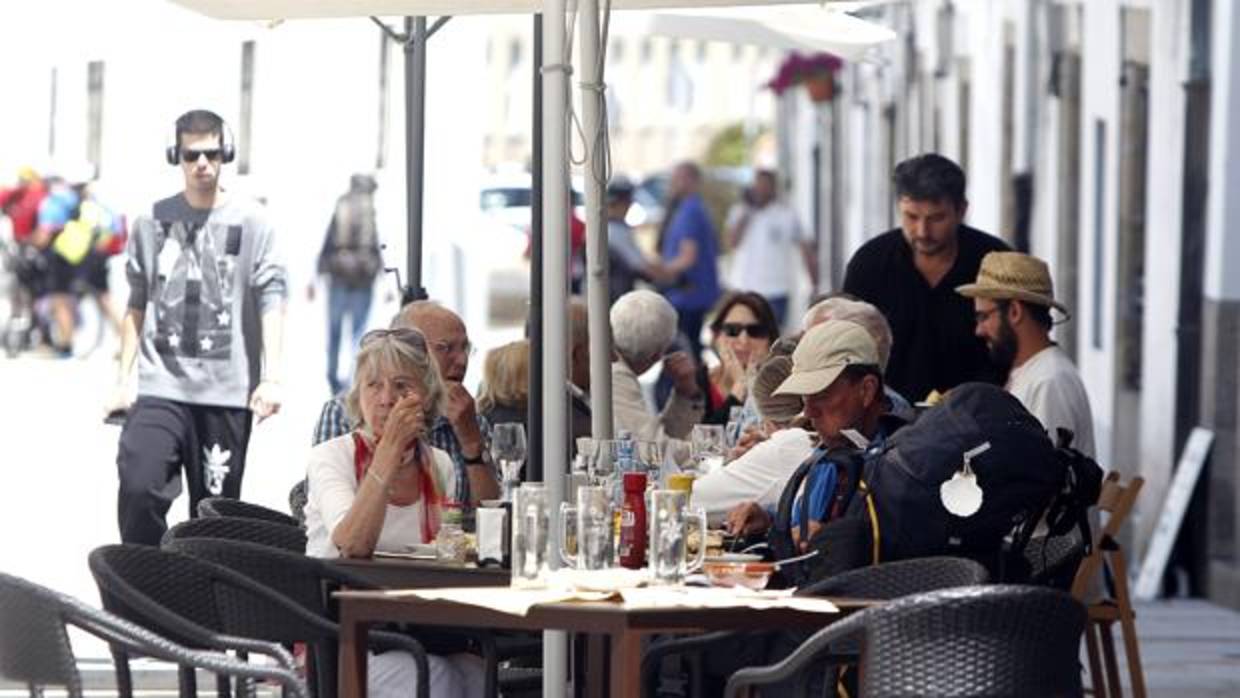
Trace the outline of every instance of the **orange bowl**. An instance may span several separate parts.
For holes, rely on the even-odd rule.
[[[708,562],[703,565],[703,571],[713,586],[728,587],[745,587],[750,589],[759,590],[765,588],[774,569],[774,564],[763,562]]]

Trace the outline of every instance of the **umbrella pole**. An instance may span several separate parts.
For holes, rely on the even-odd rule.
[[[592,436],[596,439],[612,439],[611,348],[608,235],[603,209],[603,199],[610,168],[604,120],[603,61],[605,47],[601,46],[598,0],[582,0],[579,5],[580,62],[582,114],[586,145],[585,201],[586,207],[587,296],[590,351],[590,384]]]
[[[422,232],[425,110],[427,25],[425,17],[406,17],[404,39],[406,140],[407,256],[407,284],[403,291],[402,304],[427,298],[427,293],[422,284]]]
[[[543,471],[550,511],[557,512],[565,497],[565,474],[567,470],[568,407],[567,376],[568,330],[567,326],[568,256],[568,215],[567,128],[568,68],[565,48],[566,0],[547,0],[543,20],[543,39],[547,63],[543,71],[543,118],[544,140],[542,146],[544,171],[543,248],[545,255],[542,281],[543,299],[543,372],[541,385],[544,403],[543,444]],[[544,635],[543,696],[564,697],[567,679],[567,639],[564,631],[546,631]],[[558,526],[551,526],[548,549],[554,551],[560,544]],[[547,554],[552,566],[559,567],[559,555]]]
[[[528,429],[527,479],[536,482],[543,481],[543,393],[537,387],[542,385],[543,367],[543,302],[541,286],[543,273],[543,261],[542,226],[543,206],[542,124],[543,114],[541,69],[543,64],[542,14],[534,14],[533,29],[533,82],[532,99],[533,103],[531,169],[531,234],[530,302],[527,333],[531,345],[527,425]]]

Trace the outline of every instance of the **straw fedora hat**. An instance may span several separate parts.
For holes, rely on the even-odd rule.
[[[1001,300],[1016,300],[1051,307],[1061,312],[1066,320],[1070,315],[1068,309],[1054,299],[1053,284],[1047,265],[1044,261],[1033,256],[1017,252],[990,252],[982,259],[976,282],[957,287],[956,291],[965,297]]]

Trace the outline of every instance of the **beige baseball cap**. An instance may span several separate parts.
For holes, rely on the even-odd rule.
[[[805,332],[792,356],[793,364],[791,375],[777,388],[774,394],[812,395],[823,391],[835,381],[846,366],[853,364],[879,366],[879,360],[876,345],[869,332],[860,325],[852,322],[831,320],[811,328]]]

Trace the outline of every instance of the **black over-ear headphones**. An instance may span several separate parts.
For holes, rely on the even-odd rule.
[[[179,138],[182,133],[191,132],[189,128],[192,121],[206,120],[218,123],[219,127],[221,143],[220,148],[221,162],[225,164],[232,162],[236,154],[235,142],[229,125],[220,116],[209,110],[191,110],[181,115],[175,122],[173,143],[165,149],[165,157],[168,164],[175,166],[180,163],[180,145]]]

